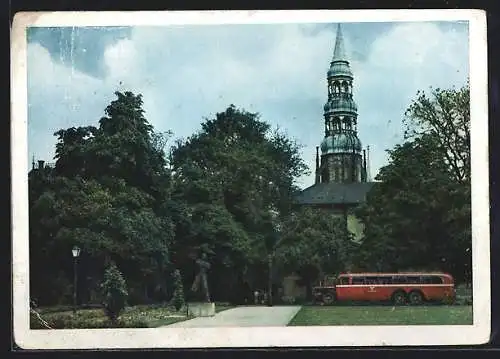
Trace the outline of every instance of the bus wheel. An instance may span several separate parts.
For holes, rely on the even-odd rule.
[[[409,295],[409,302],[413,305],[418,305],[422,304],[423,300],[423,296],[421,292],[417,291],[412,291]]]
[[[406,304],[406,299],[407,301],[406,294],[404,291],[395,291],[392,296],[392,300],[395,305],[402,305]]]
[[[329,305],[333,304],[335,300],[333,295],[331,294],[325,294],[323,297],[323,303],[327,305]]]

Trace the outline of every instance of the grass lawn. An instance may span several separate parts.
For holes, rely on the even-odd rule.
[[[156,327],[175,323],[176,322],[189,319],[182,310],[178,312],[168,307],[158,307],[137,306],[126,308],[124,312],[120,315],[119,320],[123,322],[124,327]],[[59,328],[68,325],[72,327],[85,328],[101,327],[99,323],[104,323],[108,321],[103,309],[78,309],[75,316],[71,310],[57,310],[54,308],[43,308],[38,311],[43,319],[52,327]],[[32,323],[35,324],[35,328],[39,327],[36,319],[32,319]]]
[[[469,325],[473,324],[472,315],[472,306],[404,306],[400,307],[384,306],[304,306],[291,321],[288,326],[319,326],[323,325],[327,326],[340,325]]]
[[[143,327],[153,328],[163,326],[190,319],[193,317],[188,317],[185,308],[177,312],[172,307],[164,307],[141,305],[126,308],[119,318],[122,322],[123,327]],[[78,309],[75,316],[70,308],[47,307],[45,308],[39,308],[38,311],[43,319],[53,328],[72,326],[70,327],[87,328],[102,327],[100,324],[108,321],[102,308],[92,309]],[[216,304],[216,313],[235,307],[225,303]],[[38,320],[32,317],[32,329],[40,327]]]

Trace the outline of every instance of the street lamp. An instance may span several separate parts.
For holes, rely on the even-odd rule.
[[[268,293],[267,300],[268,298],[267,304],[268,306],[272,306],[272,286],[273,282],[272,267],[273,262],[272,253],[269,253],[268,256],[268,270],[269,274],[268,281]]]
[[[270,252],[268,254],[268,271],[269,275],[268,280],[268,300],[267,305],[272,307],[273,303],[272,291],[273,279],[273,259],[275,252],[276,248],[280,241],[279,235],[280,231],[280,225],[278,221],[278,212],[272,208],[270,211],[274,233],[273,234],[274,238],[272,248],[270,248]]]
[[[73,295],[73,313],[76,314],[77,304],[77,258],[79,257],[80,253],[80,249],[78,246],[74,246],[72,250],[72,254],[74,261],[74,274]]]

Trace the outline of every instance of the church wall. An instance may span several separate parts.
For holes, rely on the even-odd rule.
[[[362,239],[364,234],[364,226],[362,222],[356,216],[352,214],[348,214],[347,219],[347,225],[349,232],[353,234],[354,236],[354,240],[357,242],[361,242]]]
[[[360,219],[351,212],[354,207],[347,209],[347,216],[342,207],[324,206],[324,210],[329,212],[335,217],[343,220],[347,219],[347,230],[353,235],[356,242],[360,242],[362,240],[364,233],[364,226]]]

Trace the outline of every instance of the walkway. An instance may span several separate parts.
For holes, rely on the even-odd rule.
[[[276,326],[286,326],[301,308],[300,306],[275,306],[271,307],[259,306],[249,306],[245,307],[239,307],[226,310],[218,313],[212,317],[200,317],[172,324],[167,327],[231,327]]]

